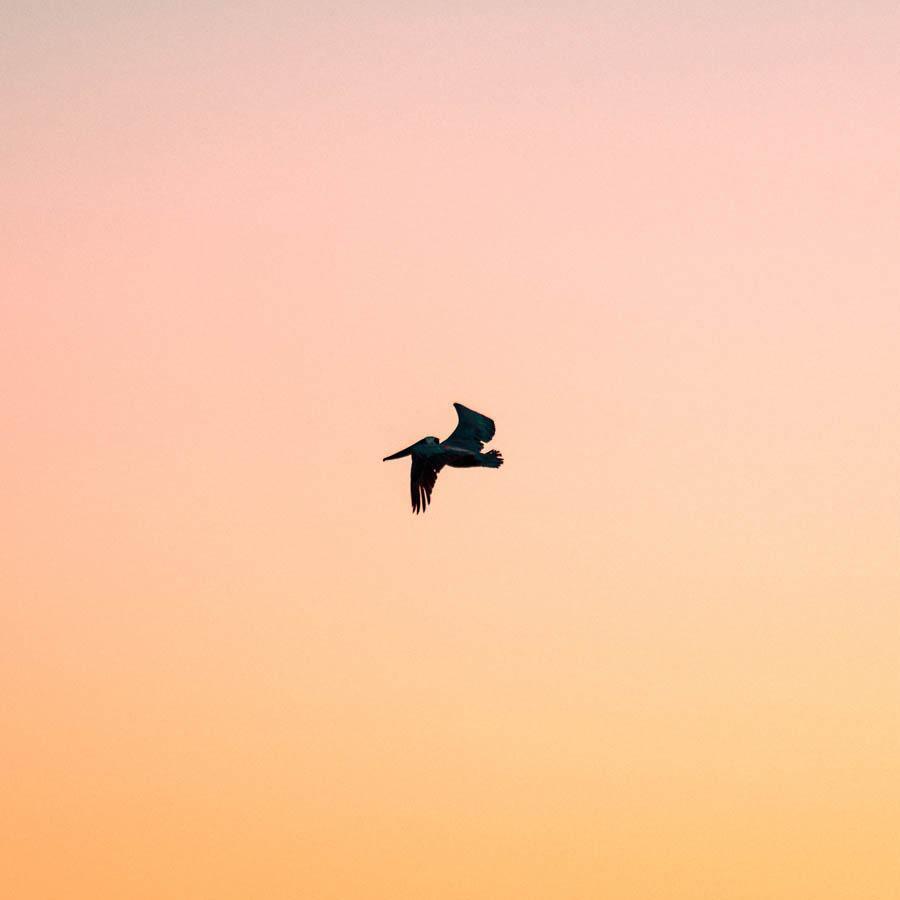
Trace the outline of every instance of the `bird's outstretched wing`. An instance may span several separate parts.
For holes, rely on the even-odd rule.
[[[438,472],[443,466],[443,462],[426,457],[414,454],[412,459],[411,472],[411,494],[412,508],[415,513],[424,512],[430,502],[432,490],[436,482]]]
[[[449,445],[466,449],[478,453],[483,449],[484,444],[492,439],[495,433],[495,424],[493,420],[458,403],[454,403],[459,421],[457,427],[443,443]]]

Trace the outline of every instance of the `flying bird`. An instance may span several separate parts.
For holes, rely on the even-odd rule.
[[[460,468],[477,467],[499,468],[503,463],[502,455],[496,449],[482,454],[484,442],[489,442],[495,434],[495,423],[489,418],[458,403],[453,403],[459,419],[456,429],[442,443],[437,437],[429,436],[398,452],[384,458],[383,462],[411,455],[411,492],[412,510],[417,514],[426,510],[439,472],[445,465]]]

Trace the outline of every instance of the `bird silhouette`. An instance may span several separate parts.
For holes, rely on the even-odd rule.
[[[383,461],[393,460],[407,456],[412,456],[410,487],[413,512],[417,514],[426,510],[431,500],[431,495],[439,472],[445,466],[461,468],[477,467],[498,468],[503,464],[503,457],[497,449],[482,454],[484,444],[492,439],[495,433],[495,423],[489,418],[458,403],[454,403],[458,418],[457,428],[442,442],[432,436],[425,437],[401,451],[385,457]]]

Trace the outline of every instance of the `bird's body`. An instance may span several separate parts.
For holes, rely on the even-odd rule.
[[[460,468],[481,467],[498,468],[504,463],[500,451],[481,452],[485,443],[493,438],[495,431],[494,421],[458,403],[453,403],[460,421],[453,433],[443,442],[432,436],[424,438],[404,450],[384,458],[384,462],[411,455],[411,492],[412,508],[415,513],[424,512],[429,503],[438,472],[445,466]]]

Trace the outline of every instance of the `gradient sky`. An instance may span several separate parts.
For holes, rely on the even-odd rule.
[[[652,900],[885,900],[900,893],[900,684],[898,680],[900,504],[900,12],[895,2],[338,3],[39,3],[6,8],[0,93],[3,129],[0,542],[3,816],[0,893],[17,900],[295,900]],[[492,415],[507,464],[498,472],[444,470],[426,517],[409,514],[407,461],[383,464],[381,456],[454,426],[453,400]]]

